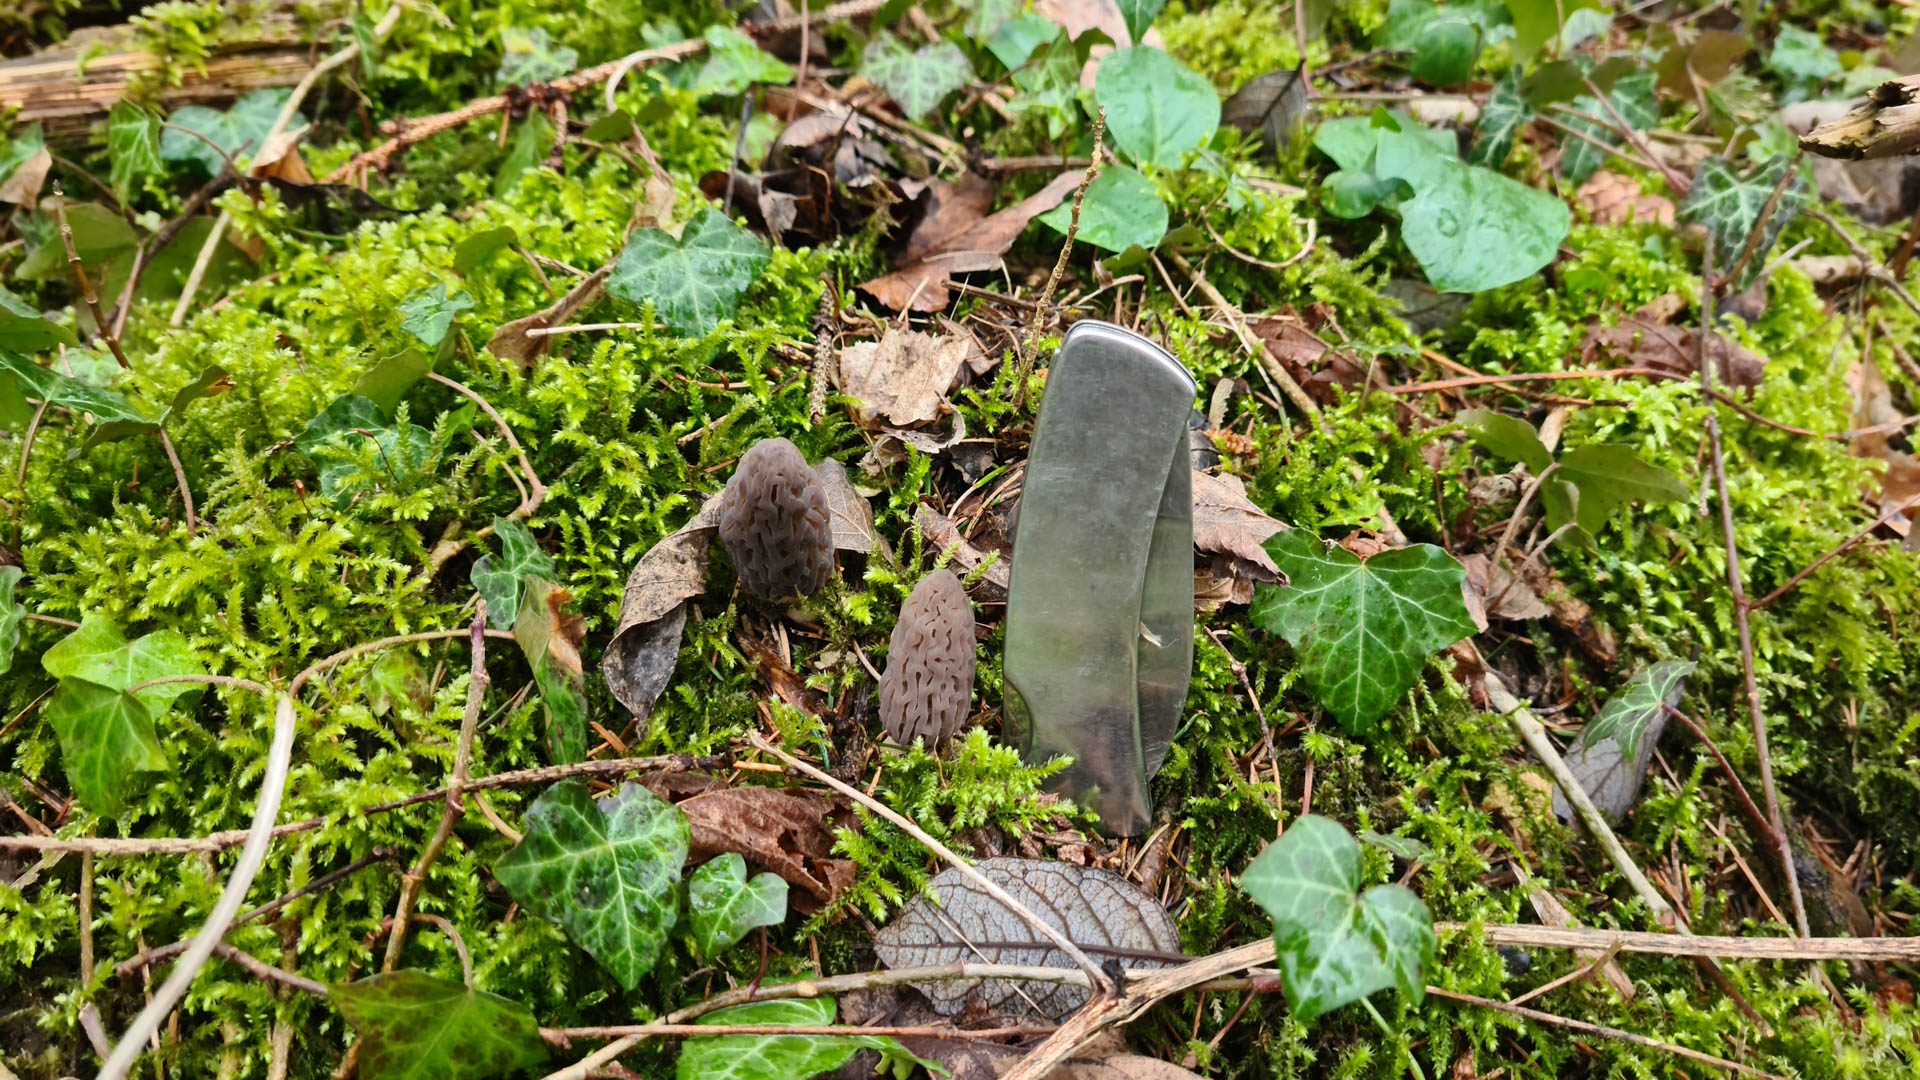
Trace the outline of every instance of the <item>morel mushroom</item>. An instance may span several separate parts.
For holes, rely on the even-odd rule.
[[[771,601],[813,594],[825,586],[834,570],[834,550],[827,501],[815,473],[795,446],[785,438],[770,438],[757,443],[742,457],[722,497],[718,517],[718,533],[731,558],[741,582],[755,595]]]
[[[888,738],[907,746],[918,736],[931,748],[941,746],[957,732],[968,716],[975,674],[975,619],[963,586],[950,570],[940,569],[922,579],[903,606],[891,640],[887,669],[880,685],[881,719]]]

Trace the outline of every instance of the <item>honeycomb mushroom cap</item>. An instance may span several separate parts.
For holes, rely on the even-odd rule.
[[[827,500],[815,473],[795,446],[783,437],[761,440],[742,457],[722,497],[718,517],[718,532],[742,583],[757,596],[771,601],[813,594],[825,586],[834,571],[834,550]]]
[[[969,714],[976,667],[975,618],[961,581],[950,570],[939,569],[923,578],[906,601],[892,635],[887,668],[880,685],[881,720],[888,738],[907,746],[918,736],[931,748],[942,745],[961,729]]]

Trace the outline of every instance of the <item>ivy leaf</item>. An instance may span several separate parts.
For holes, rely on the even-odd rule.
[[[579,651],[584,635],[582,619],[563,610],[572,600],[571,594],[539,576],[522,577],[520,607],[513,621],[514,635],[533,672],[547,715],[546,742],[550,760],[557,765],[585,760],[586,712],[583,662]]]
[[[1117,6],[1124,22],[1131,42],[1137,45],[1143,42],[1144,37],[1154,20],[1165,6],[1166,0],[1117,0]]]
[[[77,678],[62,678],[43,715],[60,740],[63,769],[78,798],[99,816],[117,817],[125,807],[137,773],[170,771],[172,766],[154,729],[152,713],[140,699],[124,690]]]
[[[1263,545],[1290,582],[1287,586],[1258,585],[1250,614],[1256,624],[1285,638],[1295,649],[1302,672],[1313,695],[1353,734],[1363,733],[1399,701],[1418,678],[1427,656],[1475,632],[1461,592],[1466,572],[1459,562],[1438,547],[1422,544],[1381,553],[1363,560],[1340,546],[1329,547],[1304,529],[1276,533]]]
[[[24,395],[85,415],[101,426],[115,425],[111,429],[116,435],[127,433],[119,426],[145,431],[157,426],[158,420],[125,396],[115,391],[96,387],[23,358],[0,351],[0,375],[11,375]]]
[[[16,650],[21,639],[21,628],[26,618],[26,611],[15,595],[16,588],[24,573],[19,566],[0,566],[0,675],[10,670]]]
[[[655,964],[676,921],[676,888],[689,847],[689,827],[683,813],[639,784],[626,783],[615,796],[595,802],[583,781],[566,779],[551,786],[525,813],[523,840],[493,867],[497,879],[526,909],[558,922],[576,942],[631,991]]]
[[[4,287],[0,287],[0,348],[15,350],[25,354],[32,354],[57,345],[77,346],[79,342],[73,331],[65,326],[46,318],[43,313]]]
[[[1515,62],[1520,65],[1532,60],[1546,42],[1559,36],[1563,25],[1576,12],[1582,9],[1604,7],[1603,0],[1505,0],[1516,32],[1511,47]]]
[[[1649,68],[1618,78],[1606,96],[1613,109],[1634,130],[1645,130],[1658,121],[1658,110],[1654,94],[1657,73]],[[1573,184],[1584,183],[1609,157],[1591,142],[1569,136],[1562,144],[1561,172]],[[1590,95],[1581,95],[1571,105],[1590,119],[1568,118],[1564,121],[1570,129],[1578,130],[1601,143],[1614,146],[1618,139],[1612,132],[1612,116]]]
[[[416,338],[430,350],[437,349],[446,338],[457,314],[474,309],[474,298],[464,291],[448,292],[444,282],[436,283],[412,295],[400,306],[404,317],[400,328]]]
[[[872,40],[863,53],[861,71],[869,79],[887,91],[910,118],[918,118],[933,110],[950,94],[965,86],[973,78],[972,68],[964,52],[951,42],[941,41],[910,51],[894,37],[883,33]]]
[[[522,581],[532,576],[551,579],[557,575],[554,565],[522,522],[507,517],[494,517],[493,524],[496,538],[500,541],[501,551],[497,558],[490,554],[479,558],[472,566],[469,579],[488,604],[488,623],[496,629],[512,629],[521,606]]]
[[[1066,32],[1060,25],[1032,12],[1023,12],[1003,21],[992,35],[987,45],[988,51],[1011,72],[1017,74],[1042,47],[1063,36]]]
[[[1498,169],[1505,162],[1520,129],[1531,119],[1533,114],[1521,94],[1520,69],[1516,66],[1496,84],[1481,112],[1476,128],[1475,141],[1467,157],[1470,164]]]
[[[1815,84],[1841,74],[1843,67],[1840,57],[1818,34],[1791,24],[1781,26],[1767,61],[1768,68],[1783,77],[1793,89],[1804,90],[1808,88],[1805,84]]]
[[[726,852],[704,863],[692,873],[689,883],[689,906],[694,943],[700,955],[710,959],[737,943],[754,928],[779,925],[786,919],[788,883],[777,874],[764,871],[748,879],[744,857],[735,852]]]
[[[1468,409],[1457,414],[1456,420],[1475,443],[1504,460],[1523,464],[1537,476],[1553,462],[1551,454],[1532,425],[1520,419],[1486,409]]]
[[[784,84],[794,77],[793,69],[759,47],[753,39],[731,27],[711,26],[703,33],[708,45],[706,58],[692,72],[685,86],[699,93],[739,94],[753,84]]]
[[[549,1055],[531,1011],[517,1002],[404,968],[329,988],[329,997],[359,1036],[361,1073],[370,1080],[437,1080],[451,1076],[476,1080],[513,1073],[545,1061]]]
[[[677,1066],[676,1080],[805,1080],[839,1068],[863,1048],[878,1051],[895,1075],[905,1075],[915,1066],[925,1066],[932,1075],[945,1075],[946,1069],[916,1057],[894,1038],[881,1036],[730,1035],[686,1038]],[[822,1026],[834,1024],[838,1004],[831,998],[790,998],[753,1003],[715,1011],[700,1018],[698,1024],[736,1026]]]
[[[1809,199],[1805,176],[1797,175],[1788,182],[1771,214],[1762,219],[1773,192],[1788,168],[1793,168],[1792,154],[1774,158],[1750,177],[1743,180],[1726,159],[1715,157],[1702,161],[1678,214],[1682,220],[1706,226],[1713,235],[1718,265],[1730,268],[1743,250],[1757,226],[1762,230],[1755,250],[1733,287],[1735,291],[1744,290],[1758,274],[1778,237]]]
[[[1582,746],[1592,746],[1609,738],[1631,753],[1638,754],[1642,748],[1643,738],[1654,718],[1665,716],[1665,707],[1676,703],[1685,681],[1697,665],[1688,661],[1668,661],[1654,664],[1636,676],[1609,700],[1598,716],[1585,727],[1580,740]]]
[[[42,666],[50,675],[63,680],[84,680],[119,692],[143,682],[166,676],[205,673],[185,637],[175,630],[160,630],[129,641],[113,621],[99,614],[85,614],[79,627],[48,649],[42,658]],[[195,684],[176,681],[139,690],[138,701],[155,714],[165,713],[180,696],[199,690]]]
[[[1438,291],[1479,292],[1528,278],[1553,260],[1572,223],[1568,205],[1550,193],[1537,190],[1488,169],[1471,166],[1436,151],[1431,142],[1409,131],[1382,131],[1374,171],[1382,177],[1405,179],[1415,191],[1415,197],[1401,204],[1402,236]]]
[[[1156,47],[1137,45],[1112,52],[1101,60],[1095,77],[1095,101],[1107,112],[1108,132],[1120,150],[1138,164],[1177,167],[1185,153],[1203,145],[1220,125],[1221,103],[1210,82]]]
[[[167,162],[193,164],[207,176],[220,175],[228,162],[209,142],[230,157],[237,159],[258,149],[290,95],[290,91],[283,88],[253,90],[224,112],[201,106],[187,106],[172,112],[161,135],[160,155]],[[305,116],[296,112],[289,124],[290,131],[307,123]],[[205,138],[198,138],[189,132],[196,132]]]
[[[1132,247],[1152,248],[1162,239],[1168,228],[1168,211],[1152,183],[1138,171],[1122,165],[1107,165],[1088,187],[1082,205],[1078,239],[1111,252],[1123,252]],[[1070,198],[1038,219],[1064,236],[1071,225],[1073,203]]]
[[[652,303],[655,313],[676,335],[701,336],[735,314],[741,293],[758,278],[771,259],[763,243],[712,207],[700,207],[678,241],[658,227],[639,230],[631,236],[608,280],[607,289],[618,297],[636,303]]]
[[[1557,529],[1571,521],[1591,537],[1598,534],[1615,509],[1631,502],[1666,502],[1684,500],[1690,495],[1686,484],[1668,470],[1640,461],[1633,446],[1608,443],[1583,446],[1562,454],[1556,476],[1577,491],[1577,499],[1567,499],[1564,487],[1550,483],[1544,493],[1550,527]]]
[[[1288,825],[1285,833],[1254,860],[1242,876],[1241,885],[1273,918],[1278,967],[1290,1009],[1303,1022],[1384,989],[1397,987],[1416,1004],[1424,999],[1426,971],[1438,946],[1427,906],[1411,891],[1399,885],[1378,885],[1360,894],[1360,846],[1342,826],[1318,815],[1307,815]]]
[[[117,195],[125,202],[135,180],[165,172],[159,149],[161,125],[158,115],[145,107],[123,99],[114,105],[108,114],[107,137],[110,159],[110,181]]]
[[[496,84],[503,86],[522,86],[536,82],[545,82],[570,74],[578,65],[578,52],[574,48],[553,44],[547,29],[509,27],[502,31],[501,40],[503,52],[501,64],[496,74]]]

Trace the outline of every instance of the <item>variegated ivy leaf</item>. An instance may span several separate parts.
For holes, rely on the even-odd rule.
[[[554,566],[522,521],[497,516],[493,522],[495,536],[501,547],[500,554],[482,556],[472,566],[469,579],[487,603],[489,624],[497,629],[512,629],[521,606],[522,581],[529,577],[553,578],[557,574]]]
[[[224,112],[202,106],[187,106],[172,112],[162,133],[159,147],[162,158],[169,162],[194,164],[208,176],[217,176],[226,168],[228,159],[253,154],[273,124],[291,93],[287,88],[264,88],[250,92]],[[288,131],[307,125],[306,117],[297,111],[290,119]]]
[[[76,796],[87,808],[104,817],[117,817],[125,807],[137,773],[170,771],[172,766],[159,741],[150,711],[142,701],[120,688],[112,688],[77,678],[62,678],[43,715],[60,741],[62,767]]]
[[[1307,815],[1289,824],[1284,834],[1250,864],[1241,879],[1242,886],[1273,918],[1278,967],[1290,1010],[1303,1021],[1385,989],[1397,987],[1417,1004],[1425,995],[1424,976],[1437,946],[1430,913],[1422,900],[1401,885],[1378,885],[1360,894],[1360,846],[1342,826],[1321,816]]]
[[[1363,560],[1344,548],[1327,545],[1305,529],[1277,533],[1263,545],[1289,580],[1288,585],[1258,585],[1250,615],[1256,624],[1285,638],[1293,647],[1311,693],[1350,733],[1363,733],[1399,701],[1418,678],[1428,655],[1474,633],[1476,626],[1466,608],[1461,590],[1465,572],[1459,562],[1438,547],[1421,544],[1377,554]]]
[[[108,117],[107,136],[110,159],[110,180],[118,196],[125,202],[135,180],[164,172],[160,151],[161,122],[157,114],[144,106],[123,100],[113,105]]]
[[[658,318],[676,335],[701,336],[735,314],[741,293],[758,278],[771,259],[764,244],[712,207],[701,207],[677,240],[660,228],[639,229],[630,238],[606,283],[609,293],[633,303],[651,303]]]
[[[1581,745],[1590,746],[1604,740],[1613,739],[1630,752],[1637,753],[1642,747],[1643,737],[1656,717],[1664,716],[1666,707],[1677,702],[1685,680],[1697,665],[1688,661],[1669,661],[1655,664],[1636,676],[1607,702],[1598,716],[1586,726],[1581,738]]]
[[[1510,153],[1517,133],[1534,116],[1521,93],[1521,68],[1516,66],[1496,84],[1481,112],[1475,131],[1474,142],[1467,159],[1470,164],[1497,169],[1504,163]]]
[[[917,118],[933,110],[949,95],[965,86],[973,76],[972,68],[964,52],[950,42],[941,41],[910,51],[892,35],[882,34],[874,37],[863,53],[861,73],[887,91],[908,116]]]
[[[878,1051],[894,1076],[906,1076],[915,1065],[926,1066],[932,1075],[944,1075],[945,1069],[916,1057],[894,1038],[881,1036],[731,1035],[686,1038],[677,1067],[676,1080],[806,1080],[841,1067],[863,1048]],[[699,1019],[698,1024],[734,1026],[822,1026],[834,1024],[838,1004],[832,998],[792,999],[759,1002],[718,1010]]]
[[[1654,92],[1656,72],[1649,67],[1619,78],[1607,94],[1610,111],[1591,95],[1581,95],[1569,106],[1592,119],[1567,118],[1564,122],[1569,129],[1579,131],[1595,141],[1611,145],[1619,140],[1611,131],[1618,126],[1612,121],[1615,113],[1636,131],[1647,129],[1657,122],[1659,114]],[[1609,157],[1592,142],[1570,135],[1562,143],[1561,173],[1573,184],[1584,183]]]
[[[613,796],[596,802],[583,781],[568,780],[555,783],[526,811],[523,840],[493,867],[497,880],[528,910],[558,922],[574,941],[631,990],[655,964],[677,919],[677,886],[689,847],[689,826],[683,813],[639,784],[627,783]]]
[[[437,1080],[454,1077],[470,1080],[513,1074],[547,1060],[548,1053],[532,1014],[525,1006],[498,995],[472,989],[405,968],[330,988],[329,996],[359,1036],[359,1072],[367,1080]]]
[[[0,674],[5,674],[11,667],[21,636],[21,628],[26,616],[25,608],[15,596],[15,590],[24,572],[19,566],[0,566]]]
[[[1797,174],[1787,181],[1770,214],[1767,207],[1787,170],[1795,167],[1796,155],[1780,155],[1744,179],[1726,159],[1714,157],[1702,161],[1678,216],[1684,221],[1705,226],[1713,236],[1718,269],[1732,269],[1757,227],[1761,230],[1754,251],[1749,255],[1738,279],[1731,285],[1736,291],[1745,289],[1759,272],[1778,237],[1810,198],[1805,177]]]
[[[42,658],[43,668],[60,680],[82,680],[116,691],[125,691],[142,682],[166,676],[205,673],[185,637],[176,631],[163,629],[129,641],[113,621],[99,614],[86,614],[78,628],[48,649]],[[141,689],[135,696],[152,714],[164,713],[177,698],[200,688],[189,682],[171,682]]]
[[[750,931],[759,927],[780,925],[787,913],[788,883],[777,874],[763,871],[749,880],[744,859],[739,853],[725,852],[695,869],[689,881],[689,906],[694,942],[700,955],[709,959],[740,941]]]

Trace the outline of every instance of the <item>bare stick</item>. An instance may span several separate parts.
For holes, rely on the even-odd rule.
[[[474,989],[474,975],[471,957],[463,937],[451,921],[438,915],[422,913],[415,916],[420,920],[435,926],[447,937],[454,948],[462,968],[463,984],[470,990]]]
[[[1920,503],[1920,493],[1895,507],[1839,545],[1822,555],[1767,595],[1749,605],[1750,609],[1756,610],[1765,608],[1795,587],[1825,564],[1854,547],[1882,527]]]
[[[1210,627],[1205,627],[1207,633],[1216,646],[1227,656],[1232,670],[1245,692],[1259,722],[1263,742],[1273,773],[1275,786],[1276,814],[1276,830],[1284,829],[1284,792],[1278,768],[1278,758],[1271,727],[1263,707],[1247,673],[1247,667],[1228,649],[1217,631]]]
[[[489,402],[476,392],[462,384],[430,370],[429,378],[446,386],[472,401],[493,420],[511,449],[517,454],[521,468],[528,481],[530,493],[511,517],[519,518],[531,517],[544,500],[548,490],[536,473],[528,455],[505,420]]]
[[[113,838],[0,835],[0,850],[31,850],[53,852],[88,852],[110,856],[134,856],[214,852],[243,844],[249,834],[244,830],[230,830],[197,837]],[[514,786],[543,784],[576,776],[599,776],[648,771],[680,772],[725,765],[727,758],[703,758],[685,754],[596,760],[508,772],[472,780],[463,787],[468,792]],[[441,788],[361,810],[363,816],[395,810],[445,798],[448,789]],[[320,817],[279,825],[272,831],[275,838],[318,829],[330,818]]]
[[[289,773],[296,722],[293,698],[290,693],[281,695],[276,703],[273,736],[252,823],[240,856],[215,907],[191,945],[124,1034],[98,1075],[97,1080],[124,1080],[135,1061],[220,943],[244,901],[247,892],[264,862]]]
[[[1617,941],[1606,950],[1587,964],[1547,983],[1526,992],[1509,1000],[1506,1004],[1516,1006],[1543,996],[1566,985],[1583,981],[1611,963],[1621,949]]]
[[[1535,496],[1543,489],[1546,482],[1560,467],[1557,460],[1535,476],[1524,490],[1488,562],[1490,574],[1495,569],[1521,527],[1527,510]],[[1520,577],[1521,569],[1515,566],[1507,587],[1489,602],[1488,608],[1492,609]]]
[[[404,874],[381,971],[390,972],[396,969],[404,946],[408,921],[428,871],[464,813],[464,786],[467,781],[473,740],[490,680],[485,668],[486,601],[482,599],[478,604],[471,632],[471,657],[468,693],[445,799],[445,808],[438,826],[413,867]],[[471,986],[471,963],[466,959],[463,944],[461,950],[468,977],[466,982]]]
[[[1775,1080],[1785,1080],[1785,1078],[1739,1063],[1685,1047],[1619,1029],[1563,1017],[1522,1006],[1429,986],[1425,989],[1428,995],[1507,1013],[1547,1025],[1631,1043],[1741,1074]]]
[[[97,336],[105,342],[121,368],[130,369],[130,364],[112,330],[112,326],[103,313],[93,285],[86,273],[78,252],[67,217],[64,196],[57,181],[53,187],[53,199],[59,232],[67,255],[69,268],[81,292],[83,300],[96,325]]]
[[[1773,838],[1773,829],[1754,801],[1729,761],[1705,729],[1690,716],[1663,701],[1662,708],[1670,716],[1678,720],[1695,736],[1714,758],[1733,787],[1745,812],[1761,838],[1771,842]]]
[[[575,1028],[542,1028],[539,1033],[547,1042],[563,1046],[575,1038],[600,1039],[640,1035],[644,1037],[706,1037],[750,1035],[755,1036],[890,1036],[972,1041],[1047,1034],[1057,1029],[1054,1025],[1022,1025],[996,1028],[968,1029],[942,1025],[907,1026],[815,1025],[749,1025],[654,1024]]]
[[[189,536],[198,532],[198,522],[192,494],[180,460],[170,439],[163,428],[157,428],[155,433],[161,444],[174,474],[180,494],[183,500],[185,521]]]
[[[328,670],[368,653],[408,644],[465,637],[470,632],[464,628],[457,630],[431,631],[385,638],[352,647],[316,662],[298,674],[289,685],[289,693],[297,695],[307,682]],[[488,629],[484,632],[486,637],[512,640],[514,635],[510,631]]]
[[[904,831],[970,879],[973,883],[1050,942],[1087,975],[1097,997],[1111,996],[1119,992],[1113,980],[1072,941],[1063,930],[1041,918],[995,882],[907,818],[870,796],[787,753],[764,739],[756,732],[748,732],[748,741],[756,748],[775,757],[791,769],[822,783],[863,806]]]
[[[1068,230],[1053,268],[1038,300],[1024,352],[1029,358],[1034,340],[1043,332],[1054,295],[1066,269],[1080,227],[1082,208],[1087,191],[1100,174],[1107,113],[1103,107],[1096,111],[1093,132],[1092,153],[1072,203]]]
[[[1784,876],[1798,935],[1810,937],[1810,926],[1779,799],[1769,750],[1767,721],[1761,705],[1750,622],[1750,603],[1745,593],[1725,466],[1724,449],[1715,411],[1709,410],[1705,419],[1712,474],[1714,478],[1726,563],[1726,573],[1733,604],[1747,703],[1762,791],[1775,849]],[[1695,342],[1698,378],[1703,391],[1712,390],[1713,375],[1705,344],[1713,322],[1714,289],[1712,284],[1713,240],[1709,234],[1704,252],[1700,326]],[[1764,220],[1755,222],[1755,230],[1764,227]]]
[[[1244,314],[1236,305],[1231,304],[1203,274],[1179,253],[1168,251],[1167,258],[1188,277],[1201,292],[1227,319],[1243,347],[1281,388],[1290,401],[1317,425],[1322,423],[1320,408],[1248,326]]]
[[[1683,196],[1690,191],[1691,181],[1664,163],[1641,135],[1621,114],[1611,101],[1608,95],[1600,91],[1590,78],[1583,76],[1583,81],[1589,92],[1619,127],[1619,132],[1643,155],[1647,158],[1662,175],[1677,196]]]
[[[221,941],[212,948],[214,953],[234,963],[261,980],[285,985],[312,995],[326,996],[327,990],[325,985],[298,975],[260,960],[234,946]]]
[[[229,676],[202,674],[183,674],[157,677],[137,683],[127,689],[127,693],[136,694],[143,690],[160,685],[186,683],[220,686],[247,690],[263,696],[271,696],[275,691],[266,685],[247,679]]]

